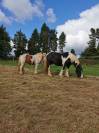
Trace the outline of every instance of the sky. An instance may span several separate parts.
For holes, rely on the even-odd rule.
[[[8,33],[10,34],[11,38],[13,38],[14,34],[21,29],[26,35],[29,39],[35,27],[36,28],[40,31],[41,27],[44,22],[51,28],[57,29],[56,30],[59,36],[63,31],[66,35],[66,44],[64,50],[65,51],[67,51],[73,48],[77,53],[81,53],[87,46],[87,43],[89,39],[88,35],[90,34],[90,29],[91,27],[95,28],[99,28],[99,0],[0,0],[0,25],[4,24],[3,25],[6,27]]]

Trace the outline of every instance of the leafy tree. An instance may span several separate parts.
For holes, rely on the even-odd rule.
[[[27,51],[26,50],[27,39],[24,33],[20,30],[19,31],[18,30],[14,36],[14,41],[16,49],[16,53],[15,51],[16,57],[17,57]]]
[[[9,54],[11,50],[10,42],[10,38],[8,33],[7,33],[6,29],[2,24],[0,27],[0,58],[7,58],[7,57]]]
[[[40,52],[40,47],[39,38],[39,34],[37,29],[34,29],[34,30],[29,41],[28,42],[28,50],[30,54],[34,54],[38,52]]]
[[[64,32],[63,31],[59,37],[59,48],[61,53],[63,53],[63,49],[65,45],[65,42],[66,36]]]
[[[40,43],[42,51],[46,53],[49,52],[49,30],[50,32],[48,25],[47,27],[46,23],[44,23],[41,28],[40,39]]]
[[[52,29],[51,31],[50,29],[49,38],[49,45],[50,51],[53,50],[51,51],[56,51],[57,49],[57,40],[58,40],[57,36],[57,32],[56,31]]]

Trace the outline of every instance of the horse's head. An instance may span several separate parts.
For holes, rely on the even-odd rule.
[[[82,64],[78,64],[76,67],[76,71],[77,77],[82,78],[83,78],[83,69],[81,65]]]

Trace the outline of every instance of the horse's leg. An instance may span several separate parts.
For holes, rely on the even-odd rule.
[[[37,71],[38,67],[38,63],[36,64],[35,65],[35,69],[34,73],[37,74],[38,72]]]
[[[62,65],[63,63],[62,67],[61,72],[60,70],[59,76],[62,77],[64,72],[65,66],[66,68],[65,61],[62,57]]]
[[[61,72],[60,70],[59,76],[62,77],[63,75],[64,70],[62,66]]]
[[[48,76],[52,76],[50,69],[50,65],[49,64],[48,71]]]
[[[22,72],[24,75],[24,64],[22,68]]]
[[[20,67],[20,74],[23,74],[24,72],[24,64],[21,64]]]
[[[20,63],[18,63],[18,72],[20,72]]]
[[[65,69],[66,68],[66,64],[64,62],[64,65],[63,65],[61,70],[59,74],[60,77],[62,77]]]
[[[18,63],[18,71],[20,74],[20,69],[21,61],[20,63],[20,58],[19,56]]]
[[[65,75],[67,77],[69,77],[69,70],[70,69],[66,68]]]

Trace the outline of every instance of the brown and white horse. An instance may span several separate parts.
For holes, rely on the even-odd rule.
[[[42,64],[44,60],[44,57],[47,55],[44,53],[40,53],[42,52],[35,54],[36,55],[31,55],[27,53],[23,54],[19,56],[18,65],[18,70],[20,74],[24,74],[24,67],[25,63],[32,64],[33,65],[34,63],[35,67],[34,73],[37,74],[38,72],[37,73],[38,67],[38,66],[41,62]]]

